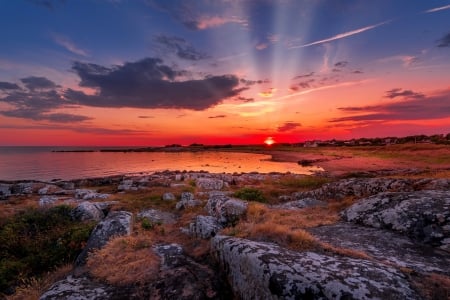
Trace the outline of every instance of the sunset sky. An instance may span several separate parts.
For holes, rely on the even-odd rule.
[[[297,142],[315,139],[398,136],[450,132],[450,1],[396,0],[93,0],[0,0],[0,145],[109,145],[148,146],[176,143],[235,144],[262,143],[269,135],[277,142]]]

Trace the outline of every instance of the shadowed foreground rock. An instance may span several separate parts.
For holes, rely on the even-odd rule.
[[[89,238],[87,244],[83,250],[77,258],[75,264],[78,266],[82,265],[85,263],[88,253],[93,250],[102,248],[111,238],[117,236],[128,235],[131,233],[132,221],[132,214],[128,212],[124,211],[114,211],[109,213],[107,217],[99,223],[97,225],[94,229]]]
[[[235,293],[242,299],[395,299],[421,299],[410,286],[404,275],[393,268],[365,260],[334,256],[330,256],[309,252],[295,252],[280,247],[273,244],[257,242],[225,236],[217,236],[212,239],[212,252],[227,274],[231,285]]]

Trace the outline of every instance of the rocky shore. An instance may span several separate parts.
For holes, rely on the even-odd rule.
[[[275,183],[285,187],[304,180],[308,176],[276,173],[216,174],[201,172],[162,172],[144,176],[116,176],[101,178],[48,182],[0,182],[0,203],[7,203],[13,199],[33,199],[37,206],[45,208],[63,204],[72,206],[72,218],[81,222],[97,222],[84,248],[74,263],[72,271],[41,294],[39,299],[449,299],[450,293],[450,178],[404,177],[408,170],[399,173],[376,173],[369,177],[330,178],[318,187],[310,188],[299,185],[293,189],[270,191],[268,187]],[[103,251],[119,238],[148,238],[149,242],[137,247],[154,258],[155,264],[143,266],[142,280],[126,282],[127,267],[123,267],[123,278],[115,281],[97,274],[92,266]],[[242,189],[246,191],[261,190],[277,199],[261,204],[252,198],[237,196]],[[289,229],[272,239],[271,233],[278,225]],[[263,216],[273,216],[269,228],[256,230],[264,225]],[[301,230],[304,240],[295,240],[290,231]],[[292,224],[283,224],[283,215],[293,219]],[[104,269],[114,268],[105,264]]]

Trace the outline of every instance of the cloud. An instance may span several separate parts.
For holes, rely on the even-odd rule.
[[[202,79],[179,81],[175,80],[184,73],[163,64],[161,59],[153,58],[146,58],[135,62],[128,62],[119,66],[106,67],[94,64],[75,62],[72,67],[81,79],[80,86],[94,88],[99,92],[94,95],[88,95],[80,91],[69,89],[65,92],[65,96],[72,101],[80,105],[99,107],[118,107],[151,108],[204,110],[220,103],[225,99],[237,95],[246,88],[237,88],[239,84],[239,79],[233,75],[209,76]]]
[[[262,50],[267,48],[268,46],[268,44],[266,43],[259,43],[254,47],[258,50]]]
[[[264,81],[262,80],[249,80],[241,78],[240,81],[242,83],[247,86],[251,86],[257,84],[267,83],[269,81],[265,80]]]
[[[17,84],[13,83],[5,82],[0,82],[0,90],[13,90],[20,89],[20,88]]]
[[[355,35],[378,27],[386,24],[390,22],[388,21],[384,21],[386,22],[379,23],[374,25],[368,26],[354,30],[338,34],[334,36],[324,39],[316,41],[306,44],[294,46],[290,46],[289,49],[291,49],[302,48],[311,46],[325,43]]]
[[[236,98],[238,99],[237,100],[248,103],[249,102],[253,102],[254,100],[254,98],[248,98],[240,96]]]
[[[394,89],[387,91],[385,97],[388,98],[393,99],[397,97],[414,98],[423,98],[424,96],[423,94],[414,92],[411,90],[403,90],[400,88],[394,88]]]
[[[298,83],[298,86],[302,88],[309,88],[311,87],[311,83],[315,81],[316,80],[313,79],[309,80]]]
[[[299,75],[293,78],[294,80],[297,79],[305,78],[314,76],[315,74],[315,72],[311,72],[306,74],[300,75]]]
[[[431,9],[425,11],[425,13],[431,13],[443,10],[450,9],[450,5],[446,5],[446,6],[439,7]]]
[[[62,94],[59,90],[59,86],[52,81],[44,77],[35,77],[31,76],[20,80],[25,86],[23,90],[16,84],[11,84],[19,88],[4,90],[4,96],[0,98],[0,102],[6,103],[14,108],[0,111],[0,114],[9,117],[28,119],[39,121],[48,121],[58,123],[83,122],[92,118],[80,115],[54,112],[55,109],[68,108],[73,108],[74,104],[64,98]]]
[[[444,37],[439,40],[438,39],[438,43],[437,47],[450,47],[450,31],[449,33],[444,36]]]
[[[74,54],[87,57],[88,55],[87,51],[80,48],[72,41],[67,37],[59,34],[54,33],[53,32],[52,37],[55,43],[63,47]]]
[[[340,61],[336,63],[333,65],[337,68],[343,68],[347,66],[348,65],[348,61]]]
[[[273,97],[273,96],[277,90],[276,88],[270,88],[269,90],[263,91],[258,93],[259,96],[264,98],[268,98]]]
[[[424,96],[420,98],[415,97],[409,98],[405,101],[395,102],[372,106],[354,107],[347,107],[339,108],[339,110],[350,113],[355,112],[359,112],[364,113],[351,116],[336,118],[329,121],[332,122],[346,122],[375,121],[408,120],[424,120],[445,118],[449,118],[450,106],[450,90],[448,90],[429,96]]]
[[[219,118],[225,118],[228,116],[224,115],[218,115],[214,116],[209,116],[208,118],[212,119]]]
[[[301,124],[297,122],[287,121],[289,122],[286,122],[282,125],[277,128],[277,131],[280,132],[284,132],[291,131],[299,127],[301,127]]]
[[[195,49],[191,44],[184,39],[179,37],[162,35],[159,35],[154,38],[154,40],[156,43],[163,47],[163,51],[168,51],[173,53],[182,59],[196,61],[210,57],[208,55]]]
[[[55,83],[44,77],[40,77],[30,76],[31,77],[23,78],[22,77],[21,82],[25,85],[27,89],[31,90],[40,89],[52,89],[58,87]]]
[[[234,23],[239,24],[245,27],[248,25],[247,21],[245,19],[241,19],[236,17],[211,16],[201,16],[196,20],[192,20],[194,21],[190,22],[191,29],[202,30],[210,28],[215,27],[221,26],[228,23]]]
[[[140,116],[137,117],[139,118],[144,119],[155,118],[152,116],[144,115],[140,115]]]

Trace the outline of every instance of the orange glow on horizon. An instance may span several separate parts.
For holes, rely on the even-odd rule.
[[[275,142],[272,137],[267,137],[264,142],[267,146],[270,146],[275,143]]]

